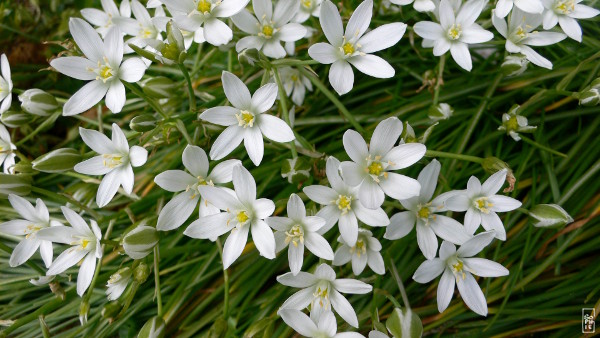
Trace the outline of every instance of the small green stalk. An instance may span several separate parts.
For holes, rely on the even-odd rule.
[[[438,70],[438,74],[434,90],[433,106],[437,105],[439,100],[439,96],[442,80],[443,82],[443,74],[445,66],[445,59],[446,55],[445,54],[440,57],[440,60]]]
[[[162,307],[162,298],[160,285],[159,268],[159,251],[158,246],[157,244],[154,248],[154,268],[155,286],[156,290],[157,310],[157,316],[162,317],[163,310]]]
[[[403,284],[402,280],[399,275],[393,260],[391,258],[390,260],[390,264],[392,272],[393,275],[398,285],[405,307],[410,310],[411,309],[407,294]]]
[[[446,152],[431,150],[427,150],[425,154],[425,156],[430,157],[435,157],[448,158],[467,161],[476,163],[481,164],[483,163],[484,159],[479,157],[467,155],[458,154]]]
[[[188,92],[190,103],[190,110],[194,112],[196,111],[196,99],[193,88],[191,79],[189,73],[187,69],[183,63],[179,63],[178,65],[184,76],[187,83]]]
[[[138,86],[132,83],[123,82],[124,85],[131,90],[134,94],[143,99],[155,110],[166,120],[168,117],[157,102],[146,95],[145,94]]]
[[[287,107],[287,101],[286,103],[287,98],[285,94],[285,90],[282,84],[279,73],[277,67],[272,68],[278,89],[279,100],[280,106],[282,110],[282,114],[286,123],[289,125],[297,139],[296,133],[293,131],[293,127],[291,124],[289,115],[289,111]],[[297,151],[295,143],[295,140],[291,140],[290,145],[293,159],[294,158],[298,157]]]
[[[229,278],[227,269],[223,269],[224,287],[224,299],[223,316],[226,321],[229,315]],[[221,257],[222,260],[223,258],[223,247],[219,238],[217,238],[216,245],[217,243],[219,253]]]
[[[529,144],[539,149],[550,153],[559,156],[566,158],[568,156],[565,154],[557,151],[540,144],[537,142],[525,136],[520,134],[520,137],[524,142]]]

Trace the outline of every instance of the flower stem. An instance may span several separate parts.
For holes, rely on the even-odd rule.
[[[196,111],[196,99],[193,88],[191,79],[189,73],[187,69],[183,63],[179,63],[178,65],[184,76],[187,83],[188,92],[190,103],[190,110],[194,112]]]
[[[294,134],[297,134],[293,131],[293,127],[291,124],[286,100],[287,98],[285,94],[285,90],[282,84],[279,73],[277,67],[272,68],[278,89],[279,100],[280,106],[282,110],[282,114],[286,123],[290,126]],[[294,158],[298,157],[297,151],[295,143],[295,140],[291,140],[290,145],[293,159]]]
[[[484,159],[479,157],[467,155],[458,154],[446,152],[431,150],[427,150],[424,156],[431,157],[451,158],[454,159],[461,160],[478,163],[481,164],[483,163]]]
[[[49,116],[34,130],[30,133],[29,133],[15,144],[17,147],[21,145],[25,142],[37,135],[40,131],[44,130],[49,126],[53,124],[59,116],[61,116],[62,112],[58,111],[53,114]]]
[[[275,60],[271,62],[273,65],[280,66],[295,66],[310,65],[314,65],[319,64],[319,62],[314,60],[306,60],[286,59],[278,59],[280,60]]]
[[[125,81],[121,82],[128,88],[136,95],[143,99],[155,110],[166,120],[168,117],[157,102],[152,99],[146,95],[145,94],[137,85],[131,83],[123,82]]]
[[[521,135],[519,135],[520,137],[524,142],[529,144],[539,149],[543,150],[552,154],[566,158],[568,156],[565,154],[557,151],[540,144],[537,142],[525,136]]]
[[[224,299],[223,316],[226,321],[229,315],[229,278],[227,269],[223,269],[224,289]],[[222,260],[223,258],[223,247],[221,243],[220,238],[217,238],[216,243],[218,247],[221,258]]]
[[[439,94],[441,86],[443,79],[443,73],[445,66],[445,59],[446,55],[445,54],[440,57],[439,67],[438,70],[438,74],[434,90],[434,96],[432,105],[435,106],[438,104],[439,98]]]
[[[338,99],[318,78],[318,77],[303,67],[296,68],[305,76],[335,105],[354,127],[357,131],[363,133],[365,129],[357,122],[353,116]]]
[[[407,294],[403,284],[402,280],[399,275],[393,260],[391,258],[390,260],[390,264],[392,273],[398,285],[405,307],[410,310],[411,309]]]
[[[158,246],[154,246],[154,267],[155,285],[156,289],[157,307],[158,316],[161,317],[162,315],[162,300],[160,284],[159,271],[159,251]]]

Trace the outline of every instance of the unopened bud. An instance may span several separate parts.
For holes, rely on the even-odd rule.
[[[151,115],[147,114],[143,115],[140,115],[133,118],[130,122],[130,128],[135,131],[140,132],[145,132],[153,130],[156,126],[156,124],[157,120]]]
[[[516,182],[516,179],[510,166],[505,162],[495,157],[488,157],[483,160],[482,164],[483,169],[490,174],[493,174],[503,169],[507,169],[507,173],[506,180],[509,186],[503,190],[505,193],[510,192],[514,190],[514,186]]]
[[[560,227],[568,224],[573,222],[573,218],[560,206],[555,204],[540,204],[535,206],[529,211],[529,215],[534,221],[534,226],[539,227]]]
[[[579,104],[585,106],[595,106],[599,104],[600,102],[600,89],[596,88],[593,88],[583,91],[579,94]]]
[[[32,162],[33,166],[33,169],[43,172],[50,173],[57,173],[72,170],[75,165],[80,162],[82,157],[77,150],[70,148],[60,148],[52,151],[37,158]]]
[[[386,321],[385,325],[389,332],[392,333],[393,337],[421,337],[423,333],[423,326],[420,317],[409,308],[395,308],[393,312]]]
[[[110,277],[107,283],[107,288],[106,292],[108,300],[112,301],[118,299],[123,293],[132,277],[132,268],[126,267],[119,270]]]
[[[81,303],[80,306],[79,313],[79,317],[81,325],[84,326],[87,322],[90,306],[88,301],[84,299]]]
[[[111,323],[113,322],[115,318],[121,310],[121,305],[116,301],[115,301],[105,304],[101,312],[101,315]]]
[[[139,226],[127,233],[123,240],[123,247],[127,255],[134,259],[142,259],[150,253],[158,242],[159,239],[158,234],[155,228],[143,225],[139,225]]]
[[[174,93],[177,87],[173,80],[166,77],[161,76],[157,76],[149,79],[142,84],[143,92],[150,97],[158,99],[171,97]]]
[[[9,110],[2,114],[0,119],[3,124],[7,126],[12,128],[16,128],[31,122],[32,117],[26,113],[21,111],[15,111]]]
[[[148,265],[144,262],[140,262],[136,267],[135,265],[133,276],[135,282],[139,284],[141,284],[145,282],[148,277],[150,273],[150,269]]]
[[[412,127],[409,123],[405,121],[403,130],[401,136],[401,140],[405,143],[418,143],[419,141]]]
[[[48,284],[52,293],[56,295],[56,297],[61,298],[59,299],[64,300],[66,298],[66,294],[59,282],[53,281]],[[55,276],[49,276],[53,278]]]
[[[593,88],[600,89],[600,78],[597,78],[590,84],[590,88]]]
[[[6,174],[0,173],[0,196],[3,195],[15,194],[16,195],[23,196],[28,195],[31,191],[31,183],[32,181],[31,176],[22,174]]]
[[[310,172],[311,168],[310,164],[302,158],[297,157],[292,159],[287,159],[282,163],[281,172],[282,177],[287,179],[289,183],[296,184],[301,184],[307,180],[310,176]]]
[[[173,24],[173,21],[170,21],[167,25],[167,41],[162,48],[161,53],[164,58],[171,60],[177,63],[181,63],[186,59],[186,55],[183,36],[181,32],[177,26]]]
[[[525,56],[509,55],[505,59],[501,66],[502,73],[506,76],[514,76],[522,74],[527,68],[529,62]]]
[[[148,320],[144,325],[138,334],[136,338],[161,338],[164,336],[165,324],[164,320],[160,316],[155,316]]]
[[[28,113],[35,115],[42,116],[47,116],[57,109],[59,106],[54,96],[42,90],[36,88],[27,90],[20,95],[19,96],[19,100],[21,101],[21,105],[22,109]]]
[[[445,103],[439,103],[438,105],[432,106],[430,108],[428,112],[428,114],[429,118],[435,121],[444,120],[445,120],[451,117],[454,111],[452,107],[449,104]]]

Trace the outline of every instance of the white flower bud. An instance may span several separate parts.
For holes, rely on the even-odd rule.
[[[107,283],[107,288],[106,292],[108,300],[112,301],[118,299],[123,293],[132,277],[132,271],[130,267],[126,267],[119,270],[110,277]]]
[[[143,225],[139,225],[139,226],[127,233],[123,240],[123,247],[127,255],[134,259],[141,259],[148,255],[153,249],[158,242],[159,238],[155,228]]]
[[[391,334],[395,337],[421,337],[423,332],[423,326],[421,321],[418,315],[407,308],[399,309],[401,308],[395,308],[393,312],[387,320],[386,323],[386,327]]]
[[[54,96],[42,90],[38,89],[29,89],[24,92],[18,97],[21,102],[21,106],[23,110],[31,114],[41,116],[47,116],[57,109],[59,106]]]
[[[81,161],[81,156],[77,150],[69,148],[60,148],[52,151],[39,157],[32,162],[33,168],[34,170],[50,173],[54,173],[72,170],[75,165]]]
[[[444,120],[445,120],[451,117],[454,112],[454,110],[449,104],[445,103],[439,103],[439,104],[435,106],[431,106],[428,113],[429,118],[435,121]]]
[[[501,66],[502,73],[506,76],[514,76],[522,74],[526,70],[529,63],[525,56],[518,55],[508,55],[505,59]]]
[[[600,102],[600,90],[597,88],[592,88],[581,92],[579,98],[579,104],[585,106],[595,106],[599,104]]]
[[[558,227],[566,225],[573,222],[573,218],[560,206],[555,204],[540,204],[533,207],[529,212],[529,216],[535,221],[533,225],[537,227]]]

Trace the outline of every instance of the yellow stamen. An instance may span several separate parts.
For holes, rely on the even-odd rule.
[[[345,42],[347,43],[343,44],[342,48],[345,55],[350,55],[354,53],[355,52],[355,48],[354,45],[348,42]]]
[[[430,214],[430,211],[428,207],[421,207],[417,213],[419,218],[428,219]]]
[[[352,198],[351,196],[341,195],[339,195],[337,200],[335,202],[340,210],[342,211],[342,214],[344,214],[351,210],[351,206]]]
[[[379,176],[383,170],[383,167],[381,163],[379,162],[373,161],[368,167],[369,174],[372,175]]]
[[[274,32],[274,28],[270,25],[263,25],[262,28],[262,34],[267,38],[273,37],[272,36]]]
[[[250,112],[245,110],[241,110],[240,113],[236,114],[236,117],[238,121],[238,125],[243,127],[244,128],[249,127],[253,127],[255,117],[254,114]]]
[[[237,222],[241,224],[242,224],[246,223],[249,219],[249,217],[246,211],[239,211],[236,217]]]
[[[453,40],[455,40],[459,39],[462,32],[461,26],[462,25],[458,24],[459,25],[453,24],[447,33],[449,38]]]
[[[197,5],[197,10],[202,13],[209,13],[211,9],[211,2],[206,0],[200,0]]]

